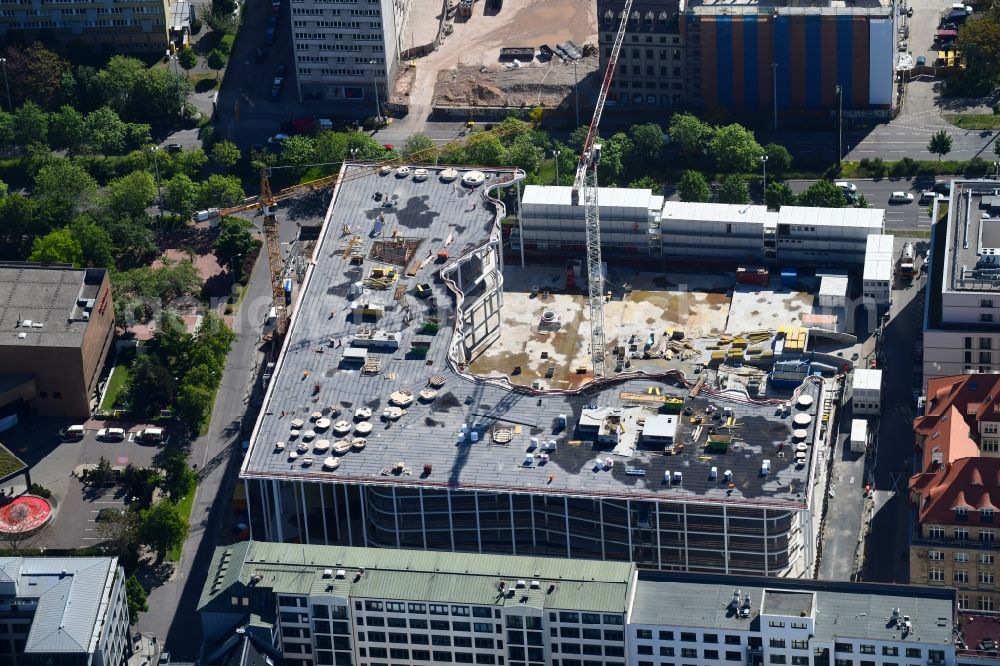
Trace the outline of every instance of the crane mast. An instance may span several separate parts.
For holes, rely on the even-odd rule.
[[[599,213],[597,168],[601,158],[601,145],[596,142],[601,118],[624,38],[633,0],[625,0],[620,23],[610,55],[599,92],[594,113],[581,151],[571,195],[572,205],[581,204],[581,193],[585,212],[585,231],[588,277],[588,295],[591,329],[591,353],[594,378],[599,379],[605,376],[607,351],[604,329],[604,278],[602,270],[601,237]]]

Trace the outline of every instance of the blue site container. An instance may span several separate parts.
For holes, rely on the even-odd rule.
[[[780,277],[782,288],[793,289],[797,287],[798,281],[798,271],[794,268],[786,268],[781,270]]]

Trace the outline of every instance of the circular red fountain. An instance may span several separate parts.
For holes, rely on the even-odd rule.
[[[45,525],[51,516],[51,505],[44,498],[32,495],[21,495],[0,508],[0,534],[22,534],[34,531]]]

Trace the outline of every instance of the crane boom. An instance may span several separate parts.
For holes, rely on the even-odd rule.
[[[604,278],[602,270],[601,237],[599,213],[597,169],[601,154],[601,145],[596,142],[601,118],[624,38],[633,0],[625,0],[620,23],[610,55],[599,92],[594,112],[579,159],[571,196],[572,205],[579,205],[582,197],[585,213],[585,229],[588,275],[588,296],[591,330],[591,353],[594,378],[599,379],[605,376],[607,351],[604,329]]]

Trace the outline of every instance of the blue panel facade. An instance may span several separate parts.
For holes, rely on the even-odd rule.
[[[716,28],[717,50],[716,55],[717,69],[717,92],[719,103],[723,106],[731,106],[733,99],[733,26],[730,16],[719,16],[716,22]]]
[[[854,23],[851,16],[843,16],[837,18],[837,81],[842,87],[844,104],[845,108],[850,106],[850,101],[854,99],[853,80],[853,68],[852,59],[846,56],[852,53],[854,38],[853,31]]]
[[[758,28],[756,16],[746,17],[742,24],[743,30],[743,70],[744,108],[756,109],[760,102],[758,54]]]
[[[806,39],[805,46],[806,60],[804,64],[806,73],[805,77],[806,85],[806,106],[810,108],[819,108],[822,104],[822,63],[823,57],[822,46],[822,17],[818,15],[805,16],[805,27]]]
[[[778,65],[776,72],[776,81],[778,108],[788,108],[790,104],[790,70],[791,66],[790,49],[790,22],[788,17],[784,16],[774,18],[774,45],[775,61]]]

